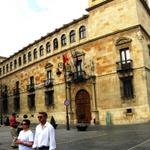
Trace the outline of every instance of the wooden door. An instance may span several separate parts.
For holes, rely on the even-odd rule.
[[[85,90],[81,90],[77,92],[75,102],[76,100],[76,109],[77,123],[90,123],[91,119],[91,115],[90,100],[89,93]]]

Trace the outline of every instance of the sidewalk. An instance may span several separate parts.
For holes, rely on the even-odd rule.
[[[150,148],[150,124],[141,124],[137,125],[133,125],[115,126],[106,127],[98,126],[90,126],[87,130],[82,132],[76,130],[78,129],[74,128],[69,129],[71,130],[66,130],[65,126],[58,126],[58,129],[56,129],[56,134],[57,150],[109,150],[149,150]],[[9,131],[9,127],[8,127],[2,126],[4,127],[0,127],[0,150],[13,150],[10,148],[11,138]],[[34,133],[35,126],[30,127]]]

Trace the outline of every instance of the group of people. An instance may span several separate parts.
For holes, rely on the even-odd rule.
[[[30,120],[28,119],[24,119],[21,124],[22,125],[22,129],[19,133],[19,136],[17,133],[17,129],[18,123],[16,119],[16,113],[12,113],[12,117],[10,119],[10,130],[12,137],[12,142],[11,147],[13,148],[17,148],[19,145],[19,150],[55,150],[56,148],[55,131],[55,130],[51,124],[47,121],[47,117],[48,117],[46,112],[39,112],[38,116],[39,122],[39,123],[36,127],[35,132],[35,136],[33,133],[30,129]]]

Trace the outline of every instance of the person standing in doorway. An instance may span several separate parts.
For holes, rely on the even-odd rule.
[[[12,116],[10,118],[10,132],[12,137],[12,141],[11,146],[13,148],[17,148],[18,146],[15,142],[17,138],[18,134],[17,133],[17,128],[19,124],[19,122],[17,122],[16,117],[16,113],[12,113]]]
[[[24,119],[21,124],[22,125],[22,129],[24,130],[21,130],[18,137],[16,141],[16,144],[19,144],[19,150],[32,150],[33,140],[33,134],[31,130],[29,128],[30,124],[30,120],[26,119]]]
[[[37,125],[35,132],[35,136],[34,141],[32,148],[35,150],[55,150],[56,148],[55,132],[55,130],[52,125],[48,122],[47,121],[47,113],[45,112],[39,112],[38,117],[40,123],[41,124]]]

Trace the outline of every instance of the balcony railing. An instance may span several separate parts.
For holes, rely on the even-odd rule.
[[[48,80],[44,80],[44,86],[47,87],[52,87],[53,85],[53,79],[46,79]]]
[[[133,64],[131,59],[124,61],[120,61],[116,63],[117,65],[117,71],[119,72],[132,71],[133,69]]]
[[[35,90],[34,85],[35,84],[31,84],[27,85],[27,91],[29,92],[33,92]]]
[[[19,88],[15,88],[13,91],[14,95],[19,95],[20,93],[20,89]]]
[[[73,81],[77,83],[84,82],[86,81],[86,72],[82,70],[80,71],[75,72],[71,75],[73,75],[72,80],[73,78]]]

